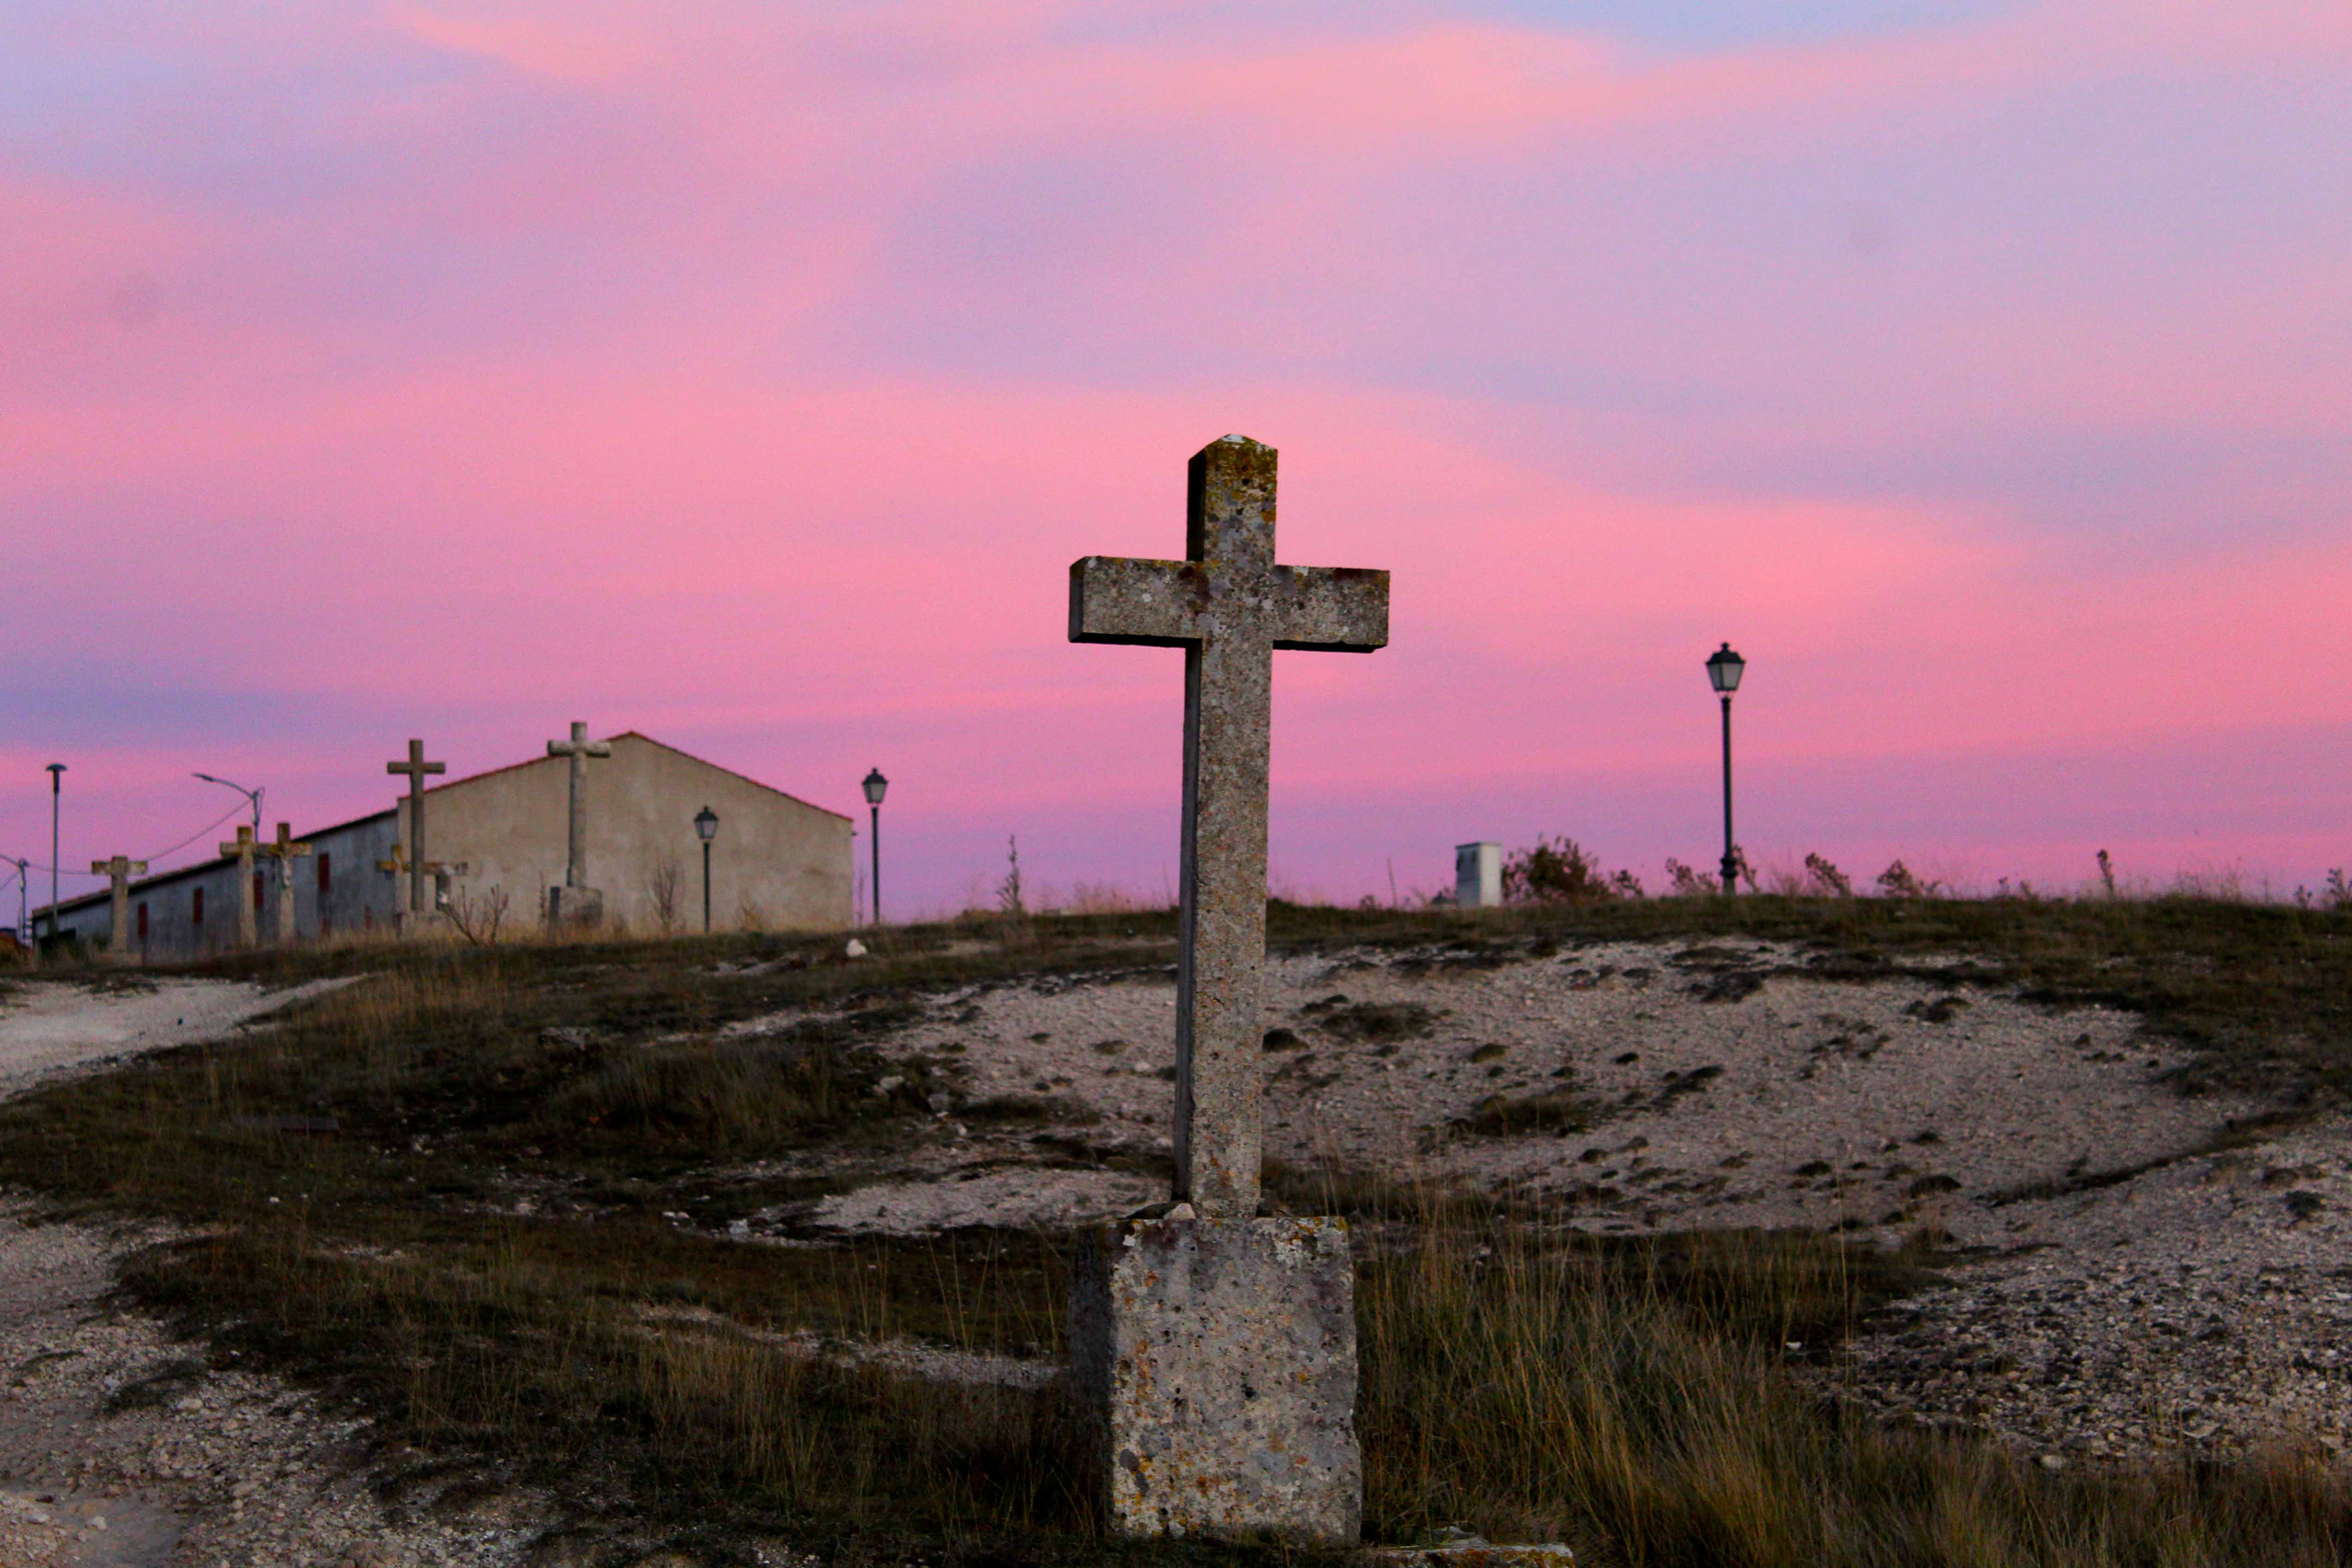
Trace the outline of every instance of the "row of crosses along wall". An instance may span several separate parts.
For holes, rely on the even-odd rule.
[[[632,731],[595,742],[575,722],[567,740],[548,742],[547,755],[453,781],[418,742],[385,767],[407,791],[383,811],[297,835],[286,822],[257,841],[247,826],[213,860],[157,876],[121,856],[90,864],[110,887],[35,915],[36,931],[67,933],[121,960],[177,960],[239,948],[365,932],[407,934],[458,918],[515,929],[549,919],[650,933],[703,929],[704,858],[693,819],[707,807],[718,819],[709,857],[713,928],[840,929],[852,923],[853,819]]]

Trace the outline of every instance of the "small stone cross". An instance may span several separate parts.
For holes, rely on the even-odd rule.
[[[388,774],[404,774],[410,780],[408,832],[415,849],[415,865],[410,875],[409,906],[412,911],[424,910],[424,868],[425,849],[425,776],[446,773],[445,762],[425,760],[424,742],[414,737],[407,742],[407,759],[385,763]]]
[[[238,943],[241,948],[250,949],[257,943],[257,912],[253,884],[254,862],[257,847],[251,826],[239,826],[235,842],[219,844],[218,848],[222,857],[235,857],[238,866],[237,883]]]
[[[310,855],[313,847],[307,842],[291,840],[290,825],[282,821],[278,824],[276,842],[255,845],[253,853],[278,862],[278,907],[276,934],[279,946],[289,946],[294,942],[296,932],[295,900],[291,862],[294,858]]]
[[[110,879],[111,897],[110,906],[111,928],[110,953],[117,963],[130,958],[129,881],[132,876],[144,875],[149,868],[145,860],[133,860],[119,854],[107,860],[90,862],[90,869],[93,875],[106,875]]]
[[[446,863],[429,860],[422,865],[422,874],[432,879],[435,884],[434,907],[437,908],[446,899],[450,879],[468,875],[471,868],[467,862]],[[410,862],[401,843],[394,841],[389,858],[375,862],[378,871],[394,875],[395,879],[410,870]],[[419,912],[405,909],[403,913]]]
[[[586,888],[586,828],[584,808],[587,761],[591,758],[608,758],[612,752],[608,742],[588,741],[585,721],[572,721],[568,742],[547,742],[548,755],[570,758],[569,779],[568,854],[565,887],[571,890]]]
[[[1275,560],[1276,452],[1245,437],[1231,435],[1195,454],[1189,466],[1187,560],[1084,557],[1070,567],[1070,640],[1180,647],[1185,649],[1185,738],[1174,1127],[1175,1194],[1205,1218],[1249,1218],[1258,1207],[1262,1137],[1261,1093],[1272,651],[1279,648],[1369,653],[1387,643],[1390,576],[1384,570],[1281,566]]]

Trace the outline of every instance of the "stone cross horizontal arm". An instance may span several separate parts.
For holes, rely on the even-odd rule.
[[[90,864],[90,872],[95,875],[105,875],[117,878],[143,875],[148,871],[148,861],[135,860],[119,855],[105,860],[93,860]]]
[[[309,842],[292,840],[290,837],[290,824],[279,822],[275,842],[262,842],[255,845],[252,852],[257,855],[282,860],[294,857],[307,856],[312,853],[312,847]]]
[[[1384,646],[1388,637],[1389,572],[1360,568],[1268,565],[1250,604],[1221,604],[1211,590],[1202,562],[1091,556],[1076,561],[1071,568],[1070,633],[1071,641],[1181,647],[1220,634],[1264,637],[1272,649],[1370,653]]]

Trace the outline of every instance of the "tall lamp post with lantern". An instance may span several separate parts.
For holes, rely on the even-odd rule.
[[[706,804],[692,820],[701,845],[703,862],[703,880],[704,930],[707,935],[711,931],[711,847],[719,819]]]
[[[1731,702],[1744,671],[1744,659],[1726,642],[1706,662],[1712,688],[1719,695],[1721,707],[1724,835],[1724,852],[1720,868],[1725,895],[1736,895],[1738,860],[1734,837],[1733,816],[1731,730]]]
[[[888,783],[877,766],[862,781],[861,787],[871,810],[871,837],[872,873],[869,889],[869,904],[872,926],[880,927],[878,814]]]

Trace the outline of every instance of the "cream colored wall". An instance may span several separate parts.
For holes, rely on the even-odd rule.
[[[665,857],[676,861],[680,930],[701,929],[703,855],[691,819],[706,804],[720,819],[711,855],[711,908],[713,929],[838,929],[851,924],[851,822],[644,738],[625,735],[612,739],[613,756],[589,761],[587,773],[587,882],[604,894],[606,916],[642,934],[657,929],[653,874]],[[507,892],[509,926],[540,919],[547,889],[564,882],[568,826],[568,760],[546,758],[431,790],[426,807],[427,854],[436,861],[464,860],[470,868],[458,888],[478,901],[496,889]],[[403,805],[402,837],[409,841]]]

